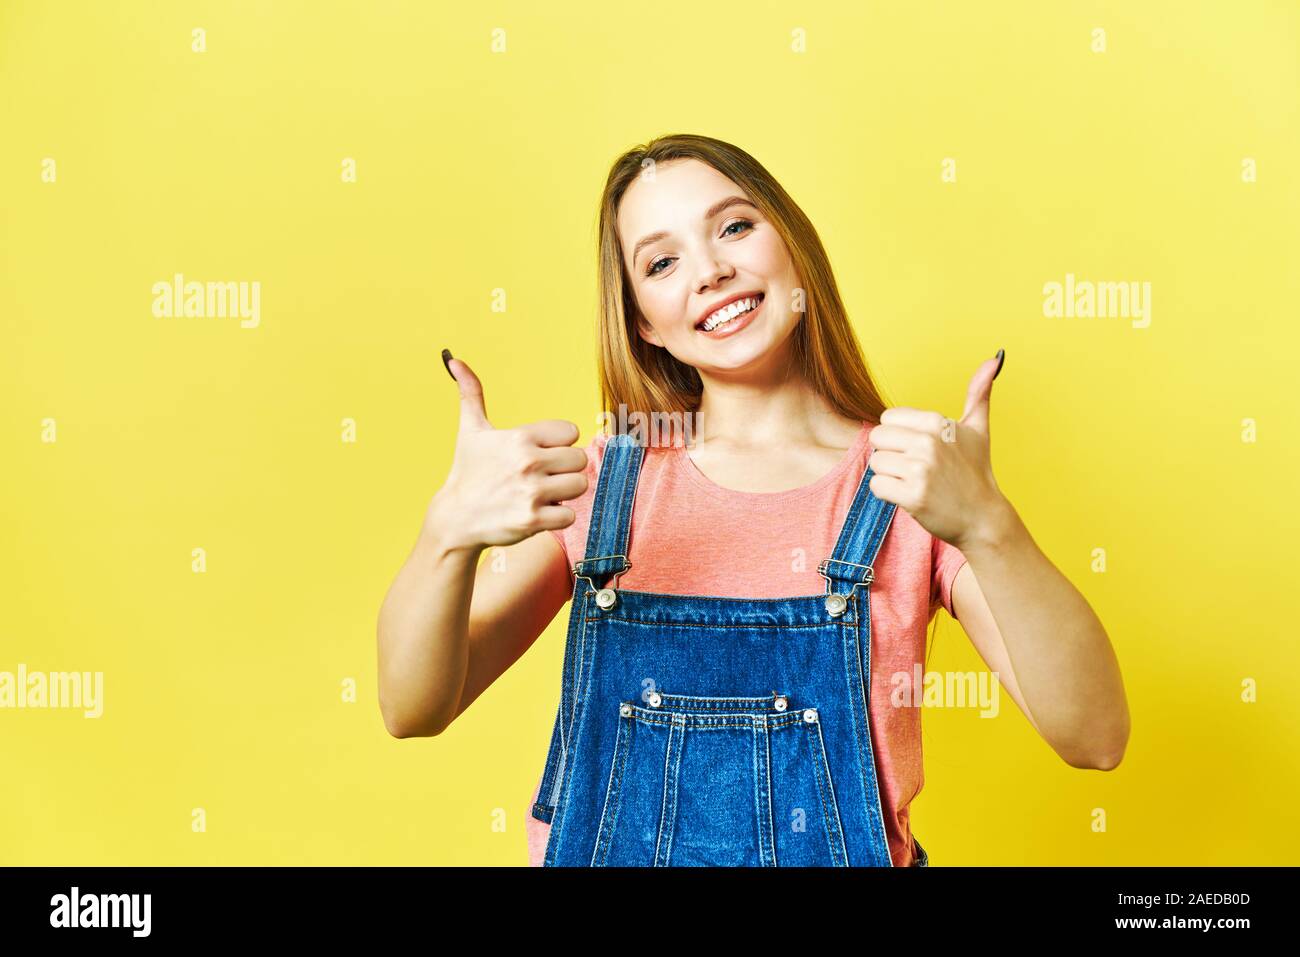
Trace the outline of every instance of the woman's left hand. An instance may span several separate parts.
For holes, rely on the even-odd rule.
[[[993,381],[1001,367],[1005,352],[1000,349],[998,355],[982,363],[970,382],[963,416],[957,423],[938,412],[904,407],[887,408],[867,437],[874,449],[867,465],[875,472],[868,486],[877,497],[902,507],[934,536],[962,550],[970,544],[991,538],[1010,506],[997,485],[991,467],[989,424],[989,403]]]

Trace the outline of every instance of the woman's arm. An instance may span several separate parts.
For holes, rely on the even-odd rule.
[[[477,697],[524,654],[572,595],[563,550],[550,532],[540,532],[517,544],[491,549],[481,567],[479,561],[485,548],[450,548],[440,534],[435,505],[413,549],[390,588],[379,613],[378,632],[380,706],[386,728],[394,737],[435,736],[453,722]]]
[[[444,351],[444,362],[460,393],[460,418],[450,475],[429,504],[418,540],[396,577],[381,606],[377,628],[379,700],[385,726],[396,737],[438,735],[534,642],[570,594],[563,549],[548,532],[568,527],[576,520],[575,510],[557,503],[579,497],[588,488],[586,452],[569,446],[579,438],[578,426],[565,420],[543,420],[512,429],[496,429],[487,418],[481,382],[468,364]],[[480,556],[494,545],[485,574],[477,572]]]
[[[1080,768],[1112,769],[1120,762],[1129,738],[1130,718],[1116,655],[1100,622],[1084,598],[1041,552],[994,478],[991,465],[989,412],[993,378],[1000,372],[1005,352],[984,361],[969,382],[963,418],[957,423],[937,412],[904,407],[886,408],[869,437],[875,448],[870,461],[877,474],[870,479],[873,493],[904,508],[933,535],[957,547],[966,558],[970,569],[960,569],[953,583],[952,605],[957,617],[991,668],[1002,675],[1005,666],[1008,689],[1039,733],[1067,763]]]
[[[962,548],[968,564],[959,571],[951,588],[954,613],[982,657],[1045,741],[1070,765],[1109,771],[1120,763],[1129,737],[1130,717],[1117,658],[1100,621],[1081,594],[1038,547],[1009,501],[990,512],[987,524]]]

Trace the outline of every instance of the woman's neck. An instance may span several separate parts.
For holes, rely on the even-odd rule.
[[[714,445],[738,450],[774,446],[792,448],[809,445],[846,448],[851,445],[861,427],[861,423],[840,415],[802,379],[792,378],[785,382],[761,385],[706,380],[698,412],[694,440],[695,446]]]

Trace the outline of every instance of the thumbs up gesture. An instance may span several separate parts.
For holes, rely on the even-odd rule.
[[[1000,371],[1005,352],[1001,351],[981,364],[970,381],[963,416],[957,423],[937,412],[904,407],[887,408],[868,437],[874,449],[867,465],[875,472],[868,485],[874,495],[902,507],[934,536],[962,549],[980,538],[1006,502],[993,477],[990,452],[989,405],[993,380]]]
[[[481,382],[468,364],[444,351],[444,362],[460,390],[460,416],[453,459],[446,482],[431,501],[425,524],[436,527],[436,534],[448,547],[471,549],[514,544],[542,530],[566,528],[576,520],[575,511],[557,503],[580,496],[589,486],[584,472],[588,462],[585,449],[569,447],[579,438],[579,426],[567,420],[543,420],[508,429],[498,429],[488,420]]]

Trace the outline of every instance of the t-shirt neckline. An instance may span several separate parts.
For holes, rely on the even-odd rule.
[[[868,436],[873,427],[872,423],[864,420],[853,443],[833,468],[811,484],[775,492],[756,492],[726,488],[709,479],[695,464],[688,454],[685,446],[679,445],[672,448],[672,459],[677,469],[685,475],[695,485],[716,498],[728,498],[753,504],[770,504],[783,503],[813,494],[841,479],[854,464],[869,445]]]

